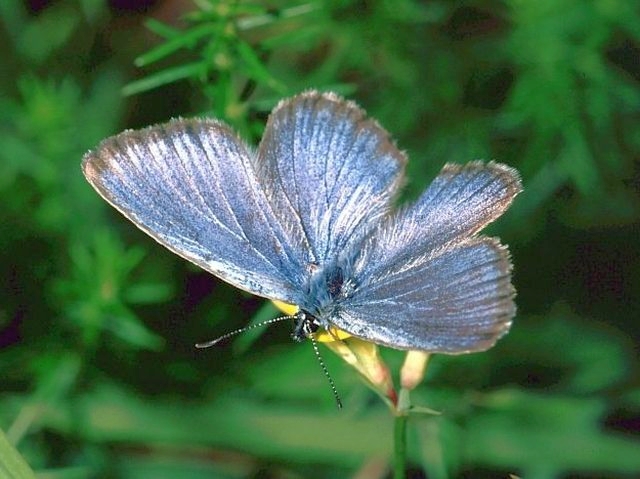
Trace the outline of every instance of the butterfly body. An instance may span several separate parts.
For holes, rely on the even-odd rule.
[[[272,112],[259,147],[254,153],[224,123],[207,119],[179,120],[137,131],[127,131],[108,139],[84,157],[83,170],[89,182],[112,205],[164,246],[222,279],[253,294],[300,306],[293,337],[300,340],[318,328],[337,327],[357,337],[397,348],[456,353],[485,350],[507,331],[515,312],[510,260],[507,249],[496,239],[478,235],[481,229],[503,213],[522,189],[517,171],[496,163],[472,162],[466,165],[446,164],[436,179],[414,203],[396,209],[393,205],[402,183],[406,159],[377,122],[368,118],[355,104],[331,94],[310,91],[281,102]]]

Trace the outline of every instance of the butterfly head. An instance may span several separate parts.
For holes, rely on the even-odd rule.
[[[317,318],[304,310],[299,310],[294,316],[294,328],[291,335],[294,341],[301,342],[310,337],[319,330],[322,326]]]

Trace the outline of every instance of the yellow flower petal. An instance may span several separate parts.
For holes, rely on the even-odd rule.
[[[272,300],[272,303],[281,311],[285,314],[288,315],[293,315],[299,310],[298,306],[289,304],[281,301],[276,300]]]
[[[319,342],[325,343],[327,347],[337,354],[346,362],[357,370],[370,386],[388,402],[391,407],[395,407],[397,396],[393,385],[393,381],[388,367],[381,358],[377,345],[373,343],[357,338],[346,332],[331,326],[328,330],[320,330],[314,334],[314,339]],[[272,300],[276,307],[288,315],[294,315],[300,310],[297,306],[288,304],[277,300]]]
[[[371,387],[393,407],[395,406],[396,396],[391,375],[388,367],[379,354],[379,350],[376,344],[351,336],[344,340],[327,342],[326,346],[340,356],[350,365],[355,368]]]
[[[353,337],[347,332],[332,326],[329,330],[325,330],[319,331],[314,334],[314,338],[319,342],[323,342],[325,343],[339,341],[348,338]]]
[[[427,364],[430,354],[422,351],[408,351],[405,357],[405,360],[402,366],[400,374],[400,380],[402,388],[409,390],[413,389],[423,380],[425,373]]]
[[[343,340],[352,336],[348,333],[332,326],[329,330],[325,330],[319,331],[314,334],[316,341],[325,343],[330,342],[334,342],[337,340]],[[298,311],[300,307],[286,303],[276,300],[272,300],[275,306],[287,315],[295,315]]]

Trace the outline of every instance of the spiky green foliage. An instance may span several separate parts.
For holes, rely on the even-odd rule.
[[[30,12],[18,1],[0,2],[3,74],[0,78],[0,295],[0,429],[0,477],[32,477],[18,454],[45,477],[182,477],[351,477],[368,469],[369,477],[383,477],[392,448],[392,419],[383,405],[329,352],[325,358],[347,406],[339,413],[309,346],[291,344],[285,327],[249,333],[227,347],[197,352],[192,344],[276,313],[273,307],[230,288],[167,252],[112,211],[86,184],[78,167],[83,153],[112,133],[181,115],[210,115],[227,120],[253,143],[258,139],[268,111],[282,97],[309,88],[333,90],[355,99],[390,130],[410,156],[408,198],[421,190],[445,162],[496,159],[521,169],[526,189],[507,216],[494,227],[513,251],[519,310],[512,332],[488,353],[461,357],[433,357],[425,384],[413,393],[413,401],[443,412],[439,415],[408,419],[409,465],[431,477],[506,477],[510,472],[530,479],[580,476],[633,477],[640,469],[640,444],[627,433],[640,411],[634,344],[638,341],[640,265],[638,253],[640,126],[640,10],[629,0],[585,1],[422,2],[409,0],[273,2],[195,1],[192,10],[167,17],[171,2],[160,2],[146,13],[118,10],[98,0],[63,0]],[[386,360],[397,369],[402,357],[386,350]]]

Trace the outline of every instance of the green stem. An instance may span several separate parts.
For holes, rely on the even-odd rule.
[[[395,416],[394,429],[394,479],[405,479],[406,467],[407,445],[407,420],[408,416],[401,412]]]
[[[394,435],[394,479],[405,479],[406,475],[407,441],[407,423],[409,411],[411,408],[409,389],[401,388],[399,393],[395,410]]]

